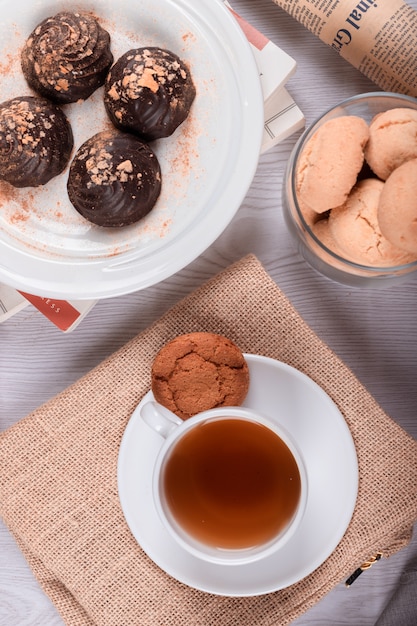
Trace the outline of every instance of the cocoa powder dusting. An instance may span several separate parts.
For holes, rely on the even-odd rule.
[[[187,32],[183,33],[182,37],[181,37],[184,43],[186,44],[190,43],[194,43],[196,40],[196,38],[194,34],[190,32]]]
[[[23,223],[31,218],[33,194],[28,194],[23,198],[20,191],[5,181],[0,180],[0,208],[8,206],[12,203],[16,203],[19,207],[10,215],[9,219],[10,223],[14,224]]]
[[[6,53],[3,61],[0,61],[0,74],[1,76],[5,76],[10,74],[12,70],[14,62],[14,55],[10,53]]]
[[[180,180],[189,177],[192,169],[192,159],[198,159],[199,154],[195,146],[197,146],[197,139],[199,134],[196,130],[196,126],[193,122],[193,117],[190,112],[188,119],[182,126],[182,136],[177,139],[177,143],[178,149],[175,156],[172,159],[170,163],[170,169],[172,173],[178,174],[178,180]]]
[[[19,194],[18,190],[8,183],[6,181],[0,180],[0,206],[2,207],[9,203],[13,201],[18,201],[19,197]]]

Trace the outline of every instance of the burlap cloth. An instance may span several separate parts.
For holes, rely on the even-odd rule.
[[[18,542],[39,582],[69,626],[136,626],[227,625],[246,626],[288,624],[314,604],[335,585],[349,576],[359,565],[379,550],[387,557],[408,543],[417,513],[417,443],[387,416],[353,374],[304,322],[252,254],[219,274],[166,313],[163,317],[81,379],[7,431],[0,437],[0,513]],[[181,333],[202,330],[226,334],[245,351],[270,356],[294,366],[315,380],[335,400],[351,429],[359,460],[360,483],[357,504],[350,524],[340,544],[322,566],[300,582],[276,593],[252,598],[219,597],[194,590],[170,578],[144,554],[131,535],[119,506],[116,477],[119,443],[132,411],[150,387],[150,366],[156,351],[168,340]]]

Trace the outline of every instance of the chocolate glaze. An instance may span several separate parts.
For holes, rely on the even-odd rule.
[[[171,135],[187,117],[196,94],[190,71],[180,58],[172,52],[155,47],[147,47],[129,50],[116,61],[106,78],[104,102],[110,119],[117,128],[137,134],[149,141]]]
[[[42,21],[28,37],[21,54],[21,64],[24,75],[29,85],[39,94],[61,104],[87,99],[102,84],[113,61],[113,56],[110,50],[110,36],[91,15],[67,12],[61,12]]]
[[[85,218],[96,225],[110,227],[120,227],[134,223],[149,213],[157,201],[161,188],[161,173],[159,163],[155,154],[150,147],[136,136],[112,130],[98,133],[89,139],[80,147],[71,164],[67,186],[70,201],[78,212]]]
[[[0,178],[17,187],[23,187],[44,185],[52,178],[61,173],[68,163],[73,146],[73,136],[70,124],[66,116],[58,106],[43,98],[27,96],[11,99],[0,104]]]

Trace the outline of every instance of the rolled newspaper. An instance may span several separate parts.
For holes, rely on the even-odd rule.
[[[417,11],[401,0],[328,0],[272,0],[303,25],[384,90],[417,96]]]

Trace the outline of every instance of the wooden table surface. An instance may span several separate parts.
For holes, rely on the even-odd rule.
[[[331,282],[314,271],[298,256],[285,230],[281,210],[281,188],[284,168],[298,133],[260,157],[258,169],[245,199],[232,222],[214,244],[186,268],[156,286],[124,296],[100,301],[75,331],[64,335],[31,306],[0,325],[0,431],[5,429],[76,380],[156,319],[173,304],[226,266],[250,252],[254,253],[308,323],[348,365],[381,405],[404,429],[417,439],[417,318],[417,283],[415,279],[388,289],[373,291],[352,288]],[[233,8],[297,60],[297,71],[286,86],[304,113],[308,124],[331,105],[349,96],[376,89],[374,85],[269,0],[233,0]],[[349,590],[342,583],[294,623],[300,626],[372,626],[388,601],[406,563],[417,554],[417,539],[415,535],[409,546],[388,559],[384,559],[362,575]],[[62,620],[38,585],[6,527],[0,523],[0,626],[60,626]],[[417,0],[409,2],[417,9]]]

